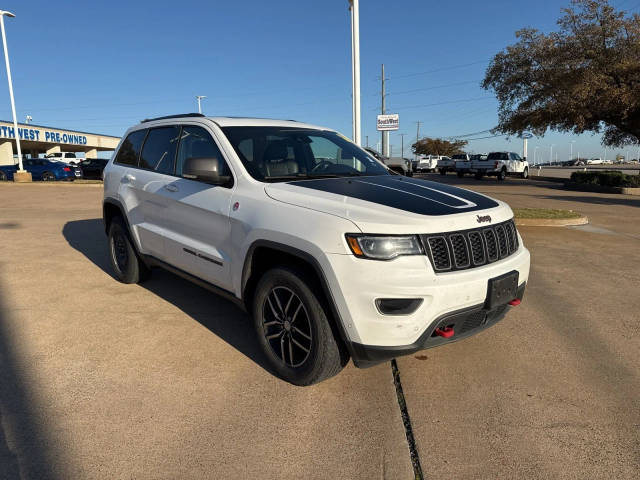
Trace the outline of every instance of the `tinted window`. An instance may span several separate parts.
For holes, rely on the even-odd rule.
[[[220,176],[231,176],[231,172],[214,140],[204,128],[196,126],[183,126],[176,164],[176,175],[182,176],[182,171],[185,160],[192,158],[217,158],[220,164],[219,173]]]
[[[509,158],[507,153],[505,152],[493,152],[489,154],[487,158],[489,160],[508,160]]]
[[[140,159],[140,167],[166,174],[173,174],[174,170],[174,165],[179,136],[180,128],[175,126],[151,129],[144,144]]]
[[[311,129],[266,126],[264,127],[227,127],[223,130],[248,172],[256,179],[270,181],[285,181],[291,178],[302,178],[371,175],[389,175],[388,171],[369,154],[335,132]],[[250,155],[245,154],[250,151]]]
[[[146,130],[139,130],[129,134],[122,144],[114,161],[115,163],[127,165],[137,166],[140,150],[146,134]]]

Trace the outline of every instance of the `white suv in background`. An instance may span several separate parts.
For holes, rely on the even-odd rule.
[[[529,176],[529,165],[527,160],[520,157],[520,155],[514,152],[492,152],[487,155],[485,159],[476,159],[472,161],[472,169],[474,170],[476,179],[479,179],[486,175],[489,176],[495,176],[500,180],[505,180],[507,176],[512,176],[517,175],[525,179]]]
[[[396,357],[464,338],[495,324],[522,299],[529,273],[529,253],[515,227],[512,211],[505,203],[456,187],[394,175],[363,150],[333,130],[292,121],[215,117],[190,114],[147,120],[129,129],[104,171],[104,221],[112,267],[118,280],[130,284],[146,279],[152,267],[163,267],[237,303],[251,314],[259,344],[278,375],[296,385],[308,385],[337,374],[351,357],[357,367],[366,367]]]

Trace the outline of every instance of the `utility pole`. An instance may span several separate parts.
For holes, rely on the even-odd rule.
[[[385,71],[384,64],[382,64],[381,71],[382,74],[381,79],[382,84],[381,85],[381,114],[384,115],[386,111],[385,104],[386,93],[385,92]],[[389,156],[388,141],[388,131],[382,131],[382,155]]]
[[[366,137],[366,147],[369,147],[369,139],[368,141],[369,136],[368,135],[364,136]]]
[[[418,121],[414,123],[418,124],[417,125],[417,130],[416,141],[416,145],[419,141],[419,137],[420,127],[423,122],[419,121]],[[415,153],[414,156],[414,160],[417,160],[417,153]]]
[[[361,146],[361,131],[360,122],[361,118],[360,103],[360,56],[359,33],[359,0],[349,0],[349,9],[351,14],[352,66],[352,117],[353,141],[359,146]]]
[[[404,158],[404,136],[407,134],[403,133],[398,134],[401,136],[401,157]]]

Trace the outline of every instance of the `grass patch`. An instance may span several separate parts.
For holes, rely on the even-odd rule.
[[[571,210],[554,209],[532,208],[515,208],[513,210],[516,219],[564,219],[579,218],[583,216],[579,213]]]
[[[581,184],[605,186],[608,187],[640,187],[640,175],[632,175],[626,174],[620,171],[576,171],[571,174],[571,181]]]
[[[103,182],[102,180],[86,179],[77,179],[73,181],[73,183],[78,184],[102,184]]]

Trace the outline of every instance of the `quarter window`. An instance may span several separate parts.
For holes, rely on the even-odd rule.
[[[179,137],[179,127],[174,126],[151,129],[144,144],[140,158],[140,167],[165,174],[173,174],[175,158]]]
[[[138,130],[129,134],[122,144],[114,161],[116,163],[126,165],[137,166],[141,147],[145,137],[147,130]]]

